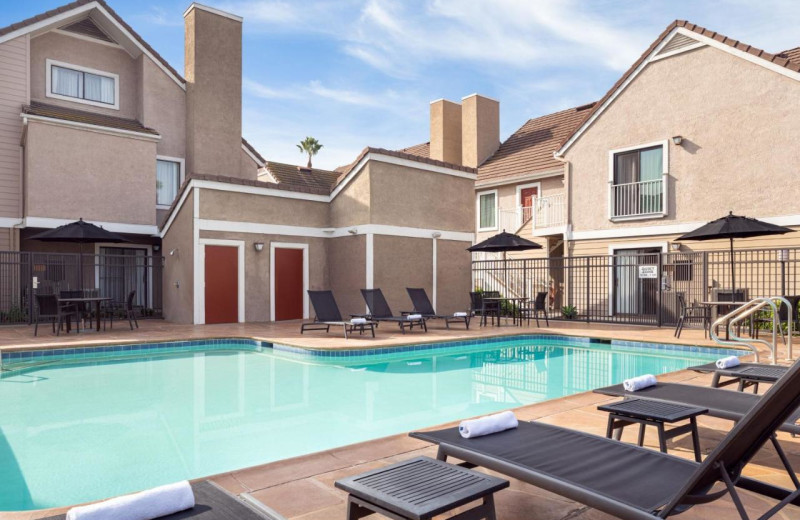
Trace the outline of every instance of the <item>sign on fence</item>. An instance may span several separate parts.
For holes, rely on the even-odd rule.
[[[639,279],[654,279],[658,278],[658,265],[640,265],[638,268]]]

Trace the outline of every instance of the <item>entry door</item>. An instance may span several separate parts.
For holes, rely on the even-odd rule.
[[[523,224],[530,220],[532,216],[534,202],[536,197],[538,196],[538,187],[521,188],[520,195],[520,205],[522,208],[522,224]]]
[[[234,323],[238,321],[238,248],[229,246],[205,245],[205,322],[209,324],[216,323]]]
[[[275,317],[275,321],[288,320],[303,319],[303,300],[304,282],[303,278],[304,250],[292,248],[274,248],[274,259]]]
[[[651,279],[639,279],[639,265],[656,265],[661,250],[657,248],[649,248],[647,249],[614,250],[614,296],[615,310],[616,314],[641,315],[652,315],[656,313],[657,307],[657,294],[659,278]]]

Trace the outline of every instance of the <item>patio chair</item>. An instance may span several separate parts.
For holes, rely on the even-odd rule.
[[[92,322],[91,321],[90,310],[86,304],[81,302],[75,303],[66,303],[61,305],[62,309],[62,312],[66,312],[77,315],[77,323],[83,322],[85,328],[85,322],[88,318],[91,327]],[[59,294],[60,298],[82,298],[84,294],[83,290],[62,290]]]
[[[307,292],[315,313],[315,320],[311,323],[305,323],[301,324],[301,334],[308,330],[310,331],[323,330],[329,332],[331,326],[342,326],[344,331],[344,337],[348,340],[348,333],[358,330],[362,333],[368,327],[374,339],[375,335],[375,322],[369,321],[364,324],[353,324],[343,320],[339,309],[331,290],[316,291],[308,290]]]
[[[249,503],[236,497],[210,481],[204,481],[192,484],[192,488],[195,498],[195,506],[191,509],[161,517],[160,520],[182,520],[186,519],[197,520],[284,520],[284,518],[274,511],[262,511]],[[66,520],[66,513],[42,519],[45,520]]]
[[[521,309],[523,318],[527,318],[528,325],[530,325],[531,315],[535,318],[537,327],[540,327],[539,320],[539,313],[543,313],[546,321],[546,325],[549,326],[549,319],[547,311],[547,302],[548,294],[547,290],[542,292],[538,292],[533,303],[533,306],[528,306]]]
[[[413,305],[413,311],[407,314],[415,313],[420,314],[426,319],[443,319],[448,330],[451,323],[464,323],[466,328],[469,329],[470,317],[470,313],[462,313],[464,316],[456,316],[452,314],[446,315],[437,314],[430,301],[424,288],[406,288]]]
[[[500,302],[496,301],[485,301],[484,297],[488,298],[499,297],[499,291],[487,291],[483,292],[479,291],[470,292],[471,307],[470,311],[472,315],[481,315],[481,325],[487,325],[487,316],[492,316],[492,322],[493,326],[495,317],[500,321]]]
[[[76,320],[76,333],[79,332],[79,326],[80,318],[79,314],[74,306],[63,307],[59,305],[57,297],[53,294],[48,294],[44,295],[35,295],[36,305],[34,320],[34,335],[38,336],[38,324],[44,322],[48,322],[52,324],[53,334],[60,335],[62,324],[66,318],[69,329],[70,318],[74,316]]]
[[[625,520],[664,518],[681,513],[695,505],[713,502],[729,494],[741,518],[748,519],[738,489],[748,490],[780,502],[760,518],[769,518],[790,503],[800,506],[800,485],[775,435],[777,429],[793,417],[800,403],[800,363],[793,368],[761,398],[748,394],[723,390],[705,389],[734,396],[755,399],[749,409],[739,417],[739,421],[702,463],[695,462],[611,439],[543,423],[521,422],[518,428],[480,437],[465,439],[461,437],[457,427],[438,431],[412,433],[413,437],[440,445],[438,459],[451,457],[504,474]],[[790,490],[743,475],[743,469],[768,441],[773,444],[796,489]]]
[[[381,290],[382,289],[361,289],[361,293],[368,307],[370,320],[380,322],[393,322],[398,324],[403,334],[405,334],[405,328],[407,325],[411,331],[415,325],[422,327],[425,332],[427,332],[426,318],[410,319],[410,316],[395,316],[392,312]]]
[[[692,304],[691,306],[687,305],[684,293],[678,291],[677,298],[679,309],[679,316],[674,334],[675,337],[679,338],[685,323],[690,323],[693,321],[701,321],[704,333],[704,338],[707,337],[708,328],[710,324],[711,310],[708,306]]]

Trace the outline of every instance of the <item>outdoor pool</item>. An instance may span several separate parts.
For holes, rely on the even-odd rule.
[[[587,338],[529,337],[389,349],[389,353],[360,355],[355,351],[339,352],[336,356],[301,354],[294,349],[247,340],[217,340],[156,345],[55,350],[48,353],[4,353],[0,389],[0,510],[25,510],[62,506],[113,496],[188,478],[197,478],[568,395],[619,382],[628,377],[648,373],[661,374],[722,357],[724,351],[703,348],[590,342]]]

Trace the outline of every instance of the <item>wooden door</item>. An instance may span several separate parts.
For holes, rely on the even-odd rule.
[[[275,321],[303,319],[304,270],[303,266],[304,260],[304,250],[292,248],[274,248],[274,261],[275,317]]]
[[[533,207],[535,199],[538,195],[538,187],[521,188],[520,195],[520,205],[522,209],[522,225],[531,219],[533,212]]]
[[[238,247],[205,245],[205,320],[206,324],[219,323],[233,323],[238,322]]]

